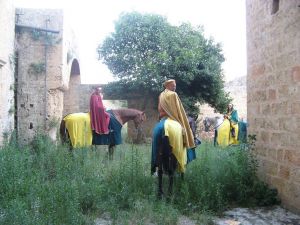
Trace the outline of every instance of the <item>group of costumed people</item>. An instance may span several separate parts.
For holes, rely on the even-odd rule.
[[[175,92],[176,88],[176,81],[172,79],[165,82],[164,83],[165,90],[159,95],[159,102],[158,106],[159,116],[159,121],[153,129],[152,150],[152,158],[151,171],[154,173],[158,165],[157,164],[156,156],[158,145],[157,141],[159,136],[163,136],[167,137],[173,154],[176,158],[178,162],[178,170],[181,172],[185,172],[186,164],[196,158],[195,149],[194,135],[190,125],[191,124],[187,116],[178,94]],[[103,97],[101,87],[96,87],[90,98],[90,115],[91,127],[93,131],[98,134],[106,134],[110,131],[108,127],[110,119],[110,115],[106,111],[102,101]]]

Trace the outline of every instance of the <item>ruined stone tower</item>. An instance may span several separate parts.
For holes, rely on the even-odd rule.
[[[78,92],[74,91],[80,83],[80,70],[76,52],[76,47],[72,34],[66,26],[62,10],[22,9],[16,9],[16,53],[17,57],[16,72],[16,116],[15,127],[18,134],[20,143],[29,143],[35,135],[41,131],[45,132],[55,139],[58,126],[63,114],[69,112],[76,110],[78,98]]]
[[[247,105],[247,110],[249,125],[249,134],[255,134],[257,138],[256,145],[256,151],[259,161],[259,174],[271,187],[275,187],[279,192],[280,197],[284,206],[296,211],[300,211],[300,0],[247,0],[247,52],[248,63],[247,92],[248,96]]]

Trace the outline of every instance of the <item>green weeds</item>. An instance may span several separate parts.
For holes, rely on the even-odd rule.
[[[150,175],[150,166],[151,146],[147,145],[138,146],[125,144],[117,147],[115,161],[108,161],[106,155],[106,146],[99,146],[95,149],[77,149],[71,152],[64,146],[55,145],[46,136],[38,136],[30,146],[21,148],[13,142],[2,147],[0,151],[0,224],[92,224],[96,217],[107,217],[116,224],[176,224],[180,215],[186,215],[196,220],[201,224],[212,224],[212,215],[217,212],[221,212],[233,205],[268,205],[277,203],[276,192],[270,189],[256,177],[256,169],[257,165],[249,150],[242,150],[236,147],[225,149],[215,148],[205,142],[197,151],[197,159],[188,165],[184,180],[179,176],[175,177],[173,196],[167,201],[163,200],[159,201],[156,197],[157,187],[157,177]],[[164,188],[167,191],[168,178],[163,176]]]

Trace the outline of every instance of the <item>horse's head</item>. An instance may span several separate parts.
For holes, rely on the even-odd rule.
[[[203,121],[204,127],[204,131],[207,132],[211,129],[217,129],[223,121],[223,119],[219,116],[215,116],[217,117],[205,117],[205,119]]]
[[[204,129],[205,132],[208,132],[211,125],[211,120],[207,117],[205,117],[203,121]]]
[[[133,121],[136,129],[139,129],[141,125],[146,119],[146,115],[144,111],[140,111],[134,118]]]

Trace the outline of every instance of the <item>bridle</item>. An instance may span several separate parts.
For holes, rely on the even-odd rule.
[[[205,132],[214,131],[215,130],[223,124],[224,120],[219,124],[218,124],[214,127],[213,128],[211,122],[209,126],[208,125],[208,130]],[[204,121],[204,126],[207,127],[207,118],[205,118]]]

